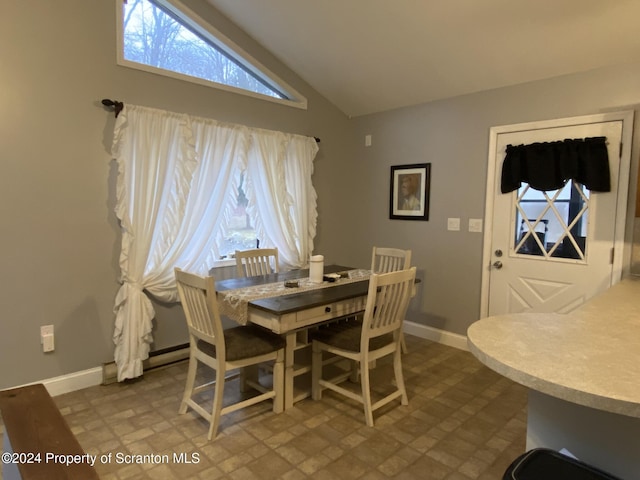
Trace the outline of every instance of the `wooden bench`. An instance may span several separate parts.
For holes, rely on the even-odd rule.
[[[49,480],[64,479],[90,480],[99,478],[92,464],[92,456],[86,454],[70,429],[48,392],[42,383],[8,390],[0,391],[0,411],[4,422],[3,473],[3,480],[20,479],[24,480],[45,479]],[[12,455],[14,462],[6,462],[7,453]]]

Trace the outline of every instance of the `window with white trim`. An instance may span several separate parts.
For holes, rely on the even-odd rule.
[[[306,108],[306,99],[227,38],[177,0],[118,0],[118,64],[259,98],[300,108]]]

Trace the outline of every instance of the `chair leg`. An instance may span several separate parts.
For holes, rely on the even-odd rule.
[[[396,349],[394,356],[394,370],[396,382],[396,386],[401,393],[401,405],[408,405],[408,399],[404,382],[401,359],[401,353],[400,349]]]
[[[361,386],[364,408],[365,419],[367,426],[372,427],[374,426],[370,386],[370,379],[369,362],[361,358],[360,364],[360,368]]]
[[[357,383],[359,380],[359,363],[356,361],[350,361],[351,365],[350,370],[351,370],[351,374],[349,378],[349,381],[353,383]]]
[[[258,384],[259,380],[259,365],[249,365],[251,366],[244,367],[240,369],[239,386],[240,384],[240,392],[244,393],[248,391],[249,386],[248,382],[252,381]]]
[[[248,385],[247,384],[248,376],[246,370],[249,367],[242,367],[244,368],[240,368],[239,375],[239,391],[244,394],[247,390]]]
[[[273,388],[275,392],[275,396],[273,400],[273,413],[282,413],[284,410],[284,351],[279,353],[273,366]]]
[[[192,352],[190,356],[188,369],[184,392],[182,400],[178,412],[180,414],[185,414],[187,410],[188,406],[187,402],[191,397],[193,392],[197,369],[197,360]]]
[[[316,341],[312,341],[312,400],[320,400],[322,396],[322,388],[320,385],[320,381],[322,377],[322,351],[320,347]]]
[[[408,349],[406,343],[404,334],[401,330],[400,335],[401,351],[403,354],[407,354],[408,353]]]
[[[216,371],[216,380],[214,390],[213,402],[210,421],[210,426],[207,439],[210,440],[216,436],[219,425],[221,415],[221,411],[223,403],[225,380],[225,375],[226,373],[224,368],[218,368]]]

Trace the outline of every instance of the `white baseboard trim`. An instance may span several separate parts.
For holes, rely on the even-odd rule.
[[[17,388],[42,383],[52,397],[102,384],[102,366],[93,368],[64,375],[26,384],[10,388]]]
[[[102,367],[96,367],[89,369],[49,379],[42,382],[49,393],[52,397],[63,394],[102,384]]]
[[[406,334],[413,335],[425,339],[431,340],[435,342],[462,350],[468,351],[467,341],[467,337],[463,335],[453,333],[432,327],[408,321],[405,320],[403,329]]]
[[[97,367],[56,377],[43,380],[39,382],[33,382],[22,386],[38,383],[42,383],[52,397],[103,384],[106,365],[103,367]],[[468,350],[466,336],[461,335],[449,332],[439,329],[412,322],[404,321],[404,328],[405,333],[446,345],[462,350]],[[169,355],[172,362],[184,358],[188,358],[188,349],[173,352]],[[160,359],[149,359],[152,360],[157,360],[158,364],[149,365],[151,368],[159,366]]]

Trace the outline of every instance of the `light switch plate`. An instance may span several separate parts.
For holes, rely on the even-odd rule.
[[[447,229],[450,231],[459,231],[460,229],[460,218],[448,218],[447,223]]]

